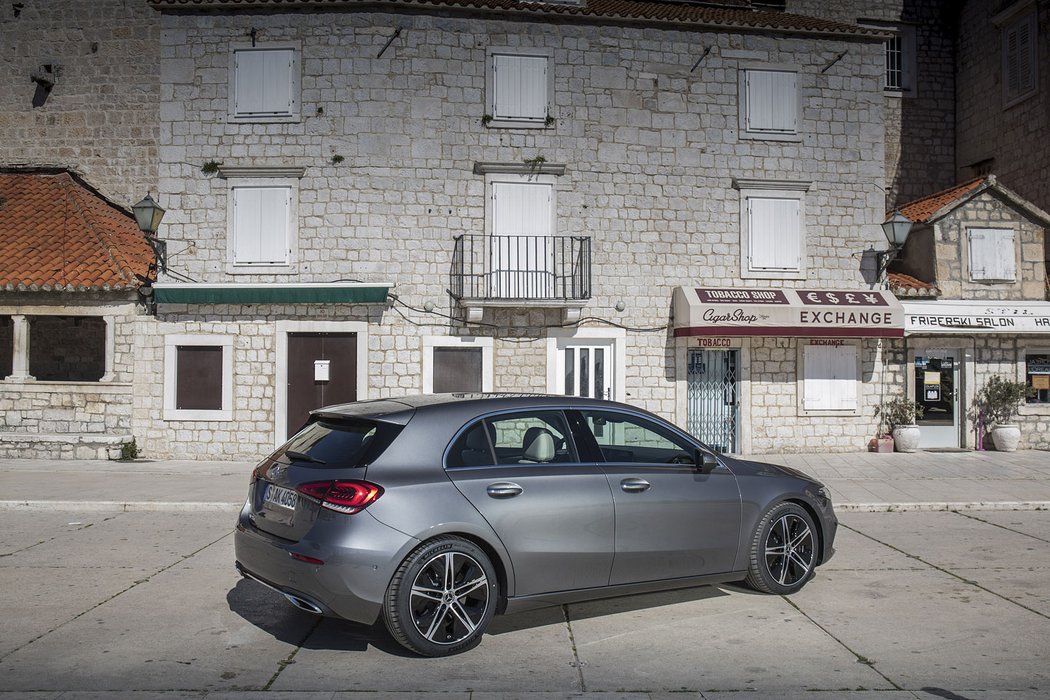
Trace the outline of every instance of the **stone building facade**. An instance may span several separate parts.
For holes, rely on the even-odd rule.
[[[180,336],[230,353],[229,405],[216,398],[213,412],[188,416],[170,410],[171,382],[142,382],[136,389],[136,414],[171,418],[139,420],[134,430],[151,454],[254,457],[290,431],[290,345],[311,333],[356,344],[354,398],[376,398],[421,391],[438,383],[439,347],[479,350],[482,386],[497,391],[566,392],[567,369],[589,372],[585,390],[632,402],[688,425],[692,417],[688,366],[697,338],[678,337],[670,315],[673,290],[686,286],[870,291],[875,281],[870,251],[881,246],[885,172],[883,33],[844,24],[793,25],[789,15],[777,26],[620,26],[595,19],[573,22],[486,13],[464,16],[442,6],[422,15],[369,12],[254,14],[218,3],[219,12],[205,16],[181,13],[179,3],[156,2],[162,13],[160,185],[172,276],[157,285],[156,332],[143,335],[142,377],[171,351],[165,338]],[[858,392],[851,410],[816,414],[800,410],[798,365],[805,339],[756,336],[730,339],[736,362],[737,451],[857,449],[873,434],[885,363],[900,340],[854,339]],[[553,236],[579,239],[588,247],[587,292],[552,300],[547,293],[456,295],[469,237],[485,239],[494,227],[492,196],[499,187],[550,184]],[[278,270],[237,266],[231,244],[231,199],[254,179],[289,188],[298,220],[289,254]],[[294,115],[273,120],[231,117],[231,71],[254,38],[255,47],[289,50],[302,67]],[[767,191],[801,207],[802,251],[794,270],[769,276],[749,267],[742,203]],[[548,118],[537,124],[501,124],[491,107],[493,53],[543,57],[550,69]],[[797,122],[782,134],[748,133],[741,99],[746,71],[788,72],[797,87]],[[391,293],[377,301],[294,304],[281,285],[326,288],[338,282]],[[262,302],[233,304],[227,286],[231,286]],[[482,277],[493,275],[491,252],[481,254]],[[212,160],[218,172],[201,171]]]
[[[957,173],[959,181],[994,172],[1024,197],[1046,211],[1050,208],[1050,179],[1044,176],[1050,167],[1050,68],[1050,1],[999,3],[971,0],[961,4],[957,58]]]
[[[920,447],[982,447],[985,428],[973,399],[992,376],[1026,383],[1035,393],[1023,403],[1017,422],[1021,425],[1023,447],[1045,449],[1050,445],[1050,306],[1047,300],[1047,277],[1044,264],[1044,247],[1050,215],[999,182],[991,175],[903,206],[901,211],[916,223],[894,269],[925,285],[927,294],[904,298],[908,394],[925,407],[925,416],[919,422],[923,437]]]
[[[0,65],[0,165],[58,166],[75,170],[109,199],[128,205],[141,199],[149,189],[156,191],[159,99],[159,16],[144,2],[120,0],[23,0],[5,5],[0,13]]]

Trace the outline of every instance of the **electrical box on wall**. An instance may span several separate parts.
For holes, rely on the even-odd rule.
[[[314,360],[314,380],[318,382],[325,382],[330,381],[330,360]]]

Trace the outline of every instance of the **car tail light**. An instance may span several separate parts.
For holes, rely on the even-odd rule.
[[[270,465],[269,460],[264,460],[252,471],[251,480],[251,484],[260,479],[264,479],[266,472]]]
[[[299,485],[296,489],[299,493],[320,501],[321,507],[345,514],[352,514],[362,510],[380,497],[384,491],[381,486],[366,481],[346,480],[309,482]]]

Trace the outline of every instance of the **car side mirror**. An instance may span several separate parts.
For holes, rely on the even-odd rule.
[[[697,448],[694,453],[694,460],[697,471],[703,474],[708,474],[718,467],[719,463],[716,457],[712,454]]]

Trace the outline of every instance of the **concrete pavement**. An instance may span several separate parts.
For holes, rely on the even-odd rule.
[[[755,456],[755,460],[790,466],[819,479],[829,488],[838,511],[1050,509],[1050,451],[1021,451],[1013,453],[961,452],[790,454]],[[236,509],[244,499],[252,462],[204,462],[171,460],[101,461],[0,460],[0,509],[135,511],[162,510],[197,511]]]

